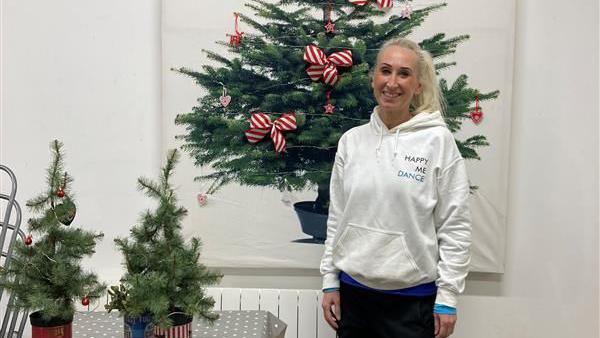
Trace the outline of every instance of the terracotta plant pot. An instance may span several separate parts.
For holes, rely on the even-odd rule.
[[[150,338],[154,337],[154,325],[152,322],[152,317],[149,315],[135,316],[131,316],[125,315],[124,318],[124,330],[123,330],[125,338]]]
[[[42,320],[41,313],[38,311],[33,313],[29,315],[32,328],[32,338],[72,338],[72,318],[68,320],[54,319],[47,321]]]
[[[192,338],[192,326],[193,316],[189,316],[185,314],[181,313],[176,313],[169,316],[169,317],[173,323],[172,327],[164,329],[159,327],[155,327],[154,334],[155,332],[155,338]]]

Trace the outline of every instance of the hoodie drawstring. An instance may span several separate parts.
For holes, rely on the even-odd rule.
[[[379,140],[376,149],[376,157],[379,157],[383,140],[384,134],[383,126],[380,126]],[[393,157],[396,158],[397,156],[398,151],[399,137],[400,129],[397,129],[395,133],[395,139]]]
[[[379,141],[376,150],[376,157],[379,157],[380,151],[382,145],[383,137],[383,127],[384,126],[380,125]]]
[[[395,138],[394,151],[393,155],[395,159],[396,158],[398,151],[399,135],[400,129],[397,129],[395,135],[396,133]]]

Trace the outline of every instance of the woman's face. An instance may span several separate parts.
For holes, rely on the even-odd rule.
[[[421,93],[422,89],[417,77],[417,54],[411,50],[397,46],[389,46],[382,51],[379,57],[373,76],[372,85],[375,98],[378,103],[380,111],[386,113],[408,113],[410,104],[414,96]]]

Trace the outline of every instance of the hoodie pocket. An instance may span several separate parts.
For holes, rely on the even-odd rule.
[[[333,260],[339,269],[360,280],[368,280],[372,287],[385,289],[394,288],[401,288],[411,286],[423,281],[425,277],[418,267],[406,244],[404,233],[371,228],[360,225],[349,223],[342,233],[333,251]]]

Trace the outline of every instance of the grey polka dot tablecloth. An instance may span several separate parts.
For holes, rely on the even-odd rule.
[[[212,326],[203,321],[194,320],[193,334],[193,338],[284,338],[285,332],[287,325],[268,311],[257,310],[235,311],[215,311],[221,316]],[[119,338],[123,338],[123,318],[118,313],[94,312],[77,312],[74,318],[73,325],[73,338],[109,338],[107,337]]]

